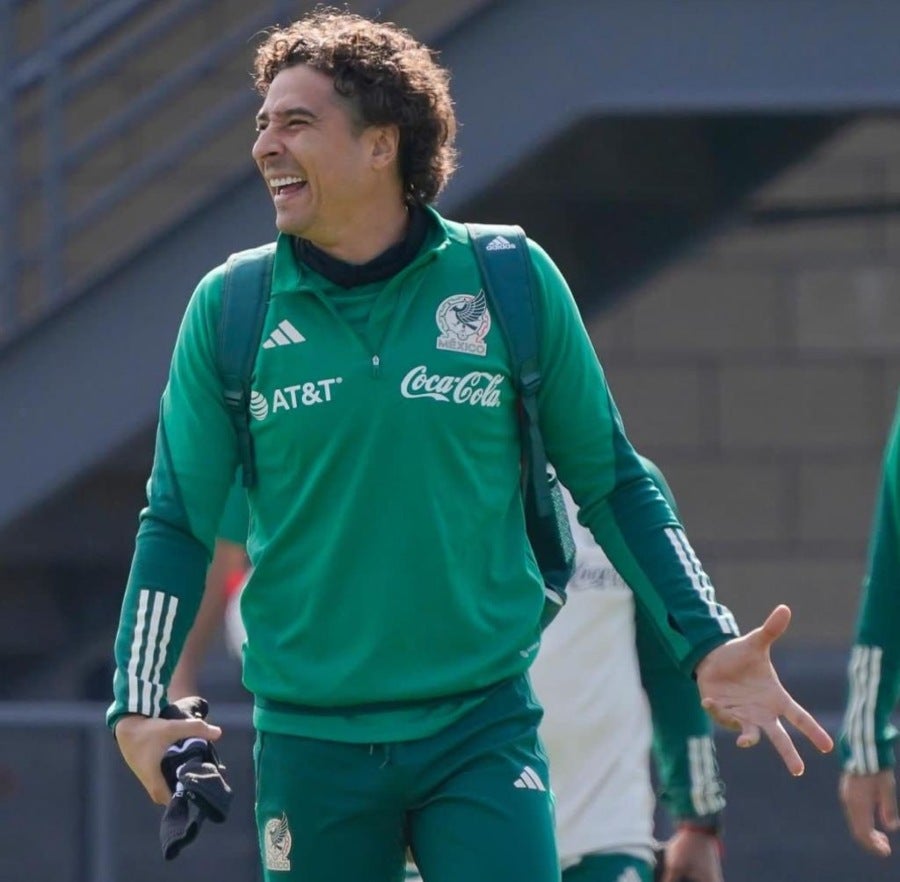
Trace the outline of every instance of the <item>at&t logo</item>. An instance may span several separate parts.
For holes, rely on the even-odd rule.
[[[342,376],[314,381],[304,382],[275,390],[271,398],[271,406],[264,395],[256,390],[251,391],[249,410],[252,417],[258,421],[266,419],[270,412],[274,415],[280,410],[294,410],[300,407],[308,407],[333,401],[333,388],[342,383]]]

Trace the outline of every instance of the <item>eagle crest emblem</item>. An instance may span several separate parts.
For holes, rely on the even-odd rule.
[[[441,333],[437,340],[437,348],[484,356],[487,350],[485,339],[491,327],[491,319],[484,290],[476,294],[455,294],[442,301],[436,312],[436,322]]]
[[[286,814],[282,812],[280,817],[272,818],[267,821],[264,828],[264,840],[265,864],[267,869],[273,871],[289,871],[291,867],[289,856],[292,844],[292,839]]]

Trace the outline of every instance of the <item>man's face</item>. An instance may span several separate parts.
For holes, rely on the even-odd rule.
[[[375,196],[377,180],[373,170],[373,151],[377,130],[370,128],[359,130],[352,119],[350,107],[334,90],[331,78],[302,64],[282,70],[273,80],[257,117],[257,138],[251,153],[268,186],[276,208],[276,225],[280,231],[303,237],[324,248],[338,244],[346,229],[352,229],[352,218]]]

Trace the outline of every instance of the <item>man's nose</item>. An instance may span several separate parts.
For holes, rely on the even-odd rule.
[[[258,162],[266,157],[278,154],[281,150],[281,145],[280,140],[268,127],[259,131],[251,151],[253,158]]]

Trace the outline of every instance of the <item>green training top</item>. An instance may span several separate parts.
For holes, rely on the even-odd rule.
[[[870,542],[868,565],[848,668],[849,691],[839,746],[845,769],[855,773],[870,773],[892,766],[894,761],[893,746],[898,731],[889,721],[900,691],[900,403],[898,405],[883,458],[880,490]]]
[[[244,684],[256,696],[254,722],[262,730],[357,742],[413,739],[435,733],[471,708],[492,686],[525,671],[539,646],[543,588],[525,532],[520,487],[520,440],[509,358],[501,331],[492,319],[465,228],[430,211],[433,226],[417,258],[380,286],[363,334],[348,323],[327,294],[335,287],[296,259],[289,236],[278,239],[269,307],[252,382],[251,428],[259,476],[248,497],[251,515],[247,549],[255,571],[241,599],[248,638],[244,651]],[[539,397],[540,420],[549,458],[581,507],[581,515],[686,673],[708,652],[737,633],[732,616],[720,603],[676,520],[627,440],[597,359],[565,281],[542,248],[529,243],[537,278],[543,383]],[[224,267],[203,278],[186,309],[161,405],[156,452],[116,640],[115,700],[106,717],[111,726],[125,712],[157,715],[166,702],[166,686],[199,603],[220,514],[238,463],[236,441],[215,364]]]
[[[217,538],[226,540],[235,544],[246,545],[248,532],[248,521],[247,496],[246,491],[242,484],[239,471],[238,478],[229,490],[217,531]]]

